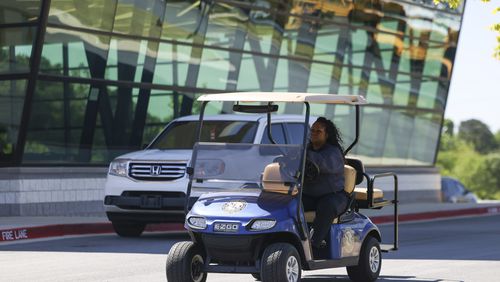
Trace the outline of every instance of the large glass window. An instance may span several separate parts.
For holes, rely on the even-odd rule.
[[[86,110],[87,101],[87,97],[90,87],[83,84],[74,84],[54,82],[38,81],[33,99],[32,107],[23,159],[25,163],[35,162],[50,163],[78,162],[78,157]]]
[[[103,78],[109,50],[109,36],[102,36],[94,33],[80,32],[55,28],[47,28],[44,43],[40,68],[40,72],[87,78],[91,77],[98,78]]]
[[[27,81],[25,80],[13,80],[5,81],[0,81],[0,163],[12,161],[16,146],[24,101]]]
[[[2,0],[0,3],[0,24],[13,23],[18,23],[33,22],[37,21],[40,11],[40,6],[42,1],[38,0]]]
[[[117,8],[114,22],[113,31],[120,33],[142,36],[146,36],[155,38],[159,38],[161,30],[161,24],[163,20],[165,11],[165,3],[170,1],[158,0],[143,0],[139,1],[123,0],[118,0]]]
[[[292,91],[364,95],[371,104],[362,110],[362,138],[352,152],[371,165],[432,165],[452,69],[463,9],[451,10],[443,5],[437,7],[430,1],[301,1],[252,0],[248,1],[144,0],[78,1],[52,0],[40,67],[43,77],[54,75],[50,80],[54,81],[62,77],[60,82],[37,81],[24,158],[24,162],[46,162],[105,163],[117,155],[136,149],[156,136],[169,121],[180,116],[199,113],[199,104],[195,100],[200,94],[224,91]],[[29,64],[35,28],[0,29],[0,74],[29,72]],[[0,3],[0,24],[36,21],[39,10],[39,1],[9,1]],[[343,106],[314,105],[311,109],[314,115],[331,117],[340,126],[346,145],[354,139],[354,109]],[[207,113],[232,112],[229,104],[208,104]],[[303,113],[304,108],[300,106],[280,107],[280,113]],[[79,79],[86,84],[65,83],[65,78]],[[26,11],[18,8],[17,4],[27,6]]]
[[[187,76],[190,63],[193,65],[200,62],[191,61],[192,46],[181,44],[173,44],[161,42],[159,48],[154,74],[153,83],[178,86],[182,86],[186,85]]]
[[[85,84],[62,82],[54,82],[39,80],[36,86],[32,107],[23,159],[23,163],[88,163],[105,164],[117,156],[135,149],[139,149],[142,144],[148,143],[175,117],[179,116],[183,100],[189,96],[171,91],[109,86],[105,87],[98,87]],[[244,135],[242,141],[252,141],[254,132]],[[228,134],[229,128],[221,134]]]
[[[5,73],[15,73],[30,72],[30,60],[33,41],[35,34],[35,29],[27,27],[28,28],[8,28],[0,29],[0,74]]]
[[[111,31],[113,25],[115,8],[117,0],[109,0],[105,1],[97,0],[77,1],[57,0],[52,0],[49,12],[49,17],[48,22],[52,24],[64,25],[68,26],[101,30],[106,31]]]
[[[166,39],[190,43],[203,41],[205,32],[206,22],[209,17],[209,12],[210,8],[207,1],[185,0],[177,0],[173,1],[167,1],[166,8],[165,20],[161,34],[161,37]]]

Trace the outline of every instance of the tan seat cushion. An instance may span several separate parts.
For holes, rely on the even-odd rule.
[[[288,194],[289,190],[289,185],[285,185],[280,170],[279,163],[271,163],[265,167],[263,174],[262,181],[263,187],[265,191],[286,194]],[[350,195],[354,189],[356,177],[356,170],[350,166],[344,164],[344,175],[345,181],[344,190]],[[298,191],[296,187],[294,187],[292,194],[293,195],[297,194]]]
[[[348,165],[344,165],[344,182],[345,180],[344,187],[344,191],[350,194],[353,192],[355,186],[356,178],[356,170],[352,167]]]
[[[354,190],[355,194],[356,192],[355,196],[356,200],[367,200],[367,188],[363,188],[357,187]],[[379,189],[374,188],[373,191],[373,199],[382,199],[383,197],[383,191]]]
[[[279,163],[271,163],[265,167],[262,178],[262,182],[263,190],[269,192],[287,194],[289,193],[290,185],[286,185],[282,178],[280,170]],[[298,191],[297,187],[293,187],[292,195],[297,195]]]

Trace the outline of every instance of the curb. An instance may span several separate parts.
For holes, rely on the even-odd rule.
[[[4,242],[12,242],[25,240],[78,235],[105,234],[114,233],[112,223],[101,223],[62,224],[28,227],[15,228],[0,230],[0,245]],[[418,213],[402,214],[399,215],[399,223],[408,222],[450,218],[466,216],[489,215],[500,214],[500,205],[494,206],[453,210],[438,211]],[[165,223],[161,224],[148,225],[145,230],[151,232],[180,231],[184,230],[183,223]],[[394,223],[394,215],[386,215],[384,216],[372,216],[371,220],[376,224]]]
[[[417,213],[400,214],[398,218],[399,223],[404,222],[424,221],[426,220],[443,219],[459,217],[468,216],[485,215],[489,215],[500,214],[500,205],[498,206],[494,206],[473,208],[453,210],[449,210]],[[376,224],[393,223],[394,221],[394,215],[387,215],[385,216],[379,216],[371,217],[372,222]]]
[[[12,242],[24,240],[66,236],[79,235],[104,234],[115,233],[111,223],[82,223],[80,224],[63,224],[27,227],[15,228],[0,230],[0,245],[4,242]],[[146,232],[171,231],[182,231],[184,228],[182,223],[166,223],[162,224],[147,225],[145,230]]]

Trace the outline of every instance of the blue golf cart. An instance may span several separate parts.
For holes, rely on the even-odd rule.
[[[190,177],[187,199],[193,191],[202,194],[191,208],[186,202],[186,226],[192,241],[177,242],[170,250],[166,263],[166,276],[168,281],[179,282],[197,282],[206,281],[208,273],[249,273],[257,280],[267,282],[300,281],[302,270],[312,270],[341,267],[346,267],[350,279],[356,281],[373,281],[378,278],[382,263],[381,252],[396,251],[398,247],[397,175],[389,173],[368,176],[360,159],[350,158],[347,154],[358,141],[359,131],[360,107],[367,102],[362,96],[300,93],[231,93],[204,95],[199,98],[201,109],[198,130],[198,141],[201,133],[205,108],[208,102],[234,102],[233,110],[237,112],[267,114],[267,123],[271,124],[272,113],[278,110],[278,102],[303,104],[305,108],[304,123],[304,135],[302,144],[275,144],[270,126],[267,127],[267,134],[272,144],[245,144],[197,142],[193,149],[191,164],[187,171]],[[316,212],[304,212],[301,202],[304,178],[313,178],[320,173],[315,165],[306,161],[310,107],[312,103],[352,105],[355,109],[355,139],[345,151],[345,190],[351,199],[346,210],[332,222],[325,248],[317,249],[311,247],[310,227]],[[382,244],[381,232],[370,219],[361,213],[360,209],[379,209],[389,205],[394,205],[394,235],[392,244]],[[382,191],[374,188],[375,181],[383,177],[394,178],[394,199],[384,199]],[[365,188],[356,186],[365,183]]]

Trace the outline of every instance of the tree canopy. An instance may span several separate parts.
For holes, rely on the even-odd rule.
[[[500,130],[494,136],[485,124],[478,120],[471,119],[460,123],[458,134],[454,134],[450,128],[454,128],[452,120],[445,120],[443,127],[440,145],[436,164],[442,176],[451,176],[458,179],[469,189],[475,193],[481,198],[486,199],[500,199],[500,157]],[[481,151],[475,149],[480,147]],[[488,145],[481,144],[483,142]]]
[[[471,119],[460,123],[458,135],[459,138],[469,143],[471,143],[475,150],[480,153],[489,153],[497,148],[497,144],[495,138],[493,134],[489,129],[487,125],[480,121],[475,119]]]

